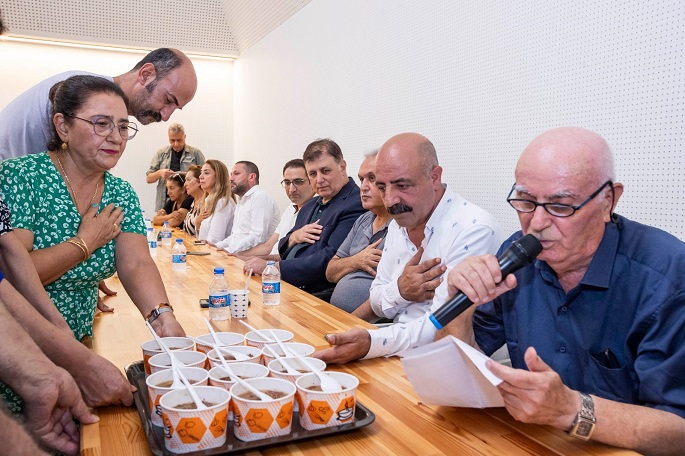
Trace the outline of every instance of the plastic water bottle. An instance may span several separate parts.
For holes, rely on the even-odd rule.
[[[229,286],[224,276],[224,268],[216,267],[218,268],[214,268],[214,276],[209,286],[209,320],[227,320],[230,315],[230,303]]]
[[[186,249],[183,243],[183,239],[177,238],[175,244],[172,249],[172,271],[186,271]]]
[[[268,261],[266,267],[262,273],[262,301],[263,305],[271,306],[280,304],[280,282],[281,278],[280,271],[276,266],[274,261]]]
[[[148,228],[152,228],[152,224],[151,219],[147,218],[144,218],[144,222],[145,222],[146,229]],[[145,216],[145,211],[143,211],[143,216]]]
[[[161,244],[163,245],[167,245],[167,246],[172,244],[172,232],[170,227],[169,226],[168,221],[165,221],[162,228],[161,233]]]
[[[157,237],[152,227],[148,227],[150,228],[147,228],[147,238],[149,247],[150,255],[152,256],[156,256],[157,254]]]

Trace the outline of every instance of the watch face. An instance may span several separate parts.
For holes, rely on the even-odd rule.
[[[594,423],[587,421],[582,420],[577,424],[576,435],[584,437],[589,436],[593,429],[594,425]]]

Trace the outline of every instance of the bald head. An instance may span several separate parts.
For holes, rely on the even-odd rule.
[[[129,114],[134,115],[143,126],[154,122],[167,121],[176,109],[181,109],[194,98],[197,88],[197,77],[192,63],[188,57],[177,49],[161,48],[149,53],[128,72],[120,76],[114,78],[114,82],[122,88],[129,98]]]
[[[547,167],[547,169],[556,169],[562,175],[569,177],[573,175],[578,176],[586,176],[590,185],[598,185],[608,180],[615,181],[614,162],[612,153],[606,141],[596,133],[582,128],[574,127],[560,127],[546,132],[535,138],[526,148],[519,159],[516,170],[517,174],[529,167]]]
[[[402,133],[392,137],[384,143],[379,153],[385,151],[383,156],[393,160],[396,159],[416,161],[416,163],[420,168],[425,176],[429,176],[431,171],[439,164],[436,151],[432,143],[425,137],[417,133]]]

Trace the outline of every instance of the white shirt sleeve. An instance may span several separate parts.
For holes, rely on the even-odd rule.
[[[399,354],[404,351],[410,349],[433,342],[437,333],[437,329],[429,319],[429,313],[424,316],[406,323],[398,323],[381,328],[377,330],[369,330],[371,341],[370,350],[363,359],[375,358],[381,356],[390,356]]]

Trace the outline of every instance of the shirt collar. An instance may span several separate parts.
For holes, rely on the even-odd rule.
[[[609,288],[615,258],[617,254],[619,239],[619,231],[616,222],[605,223],[605,228],[603,237],[580,284],[604,288]]]
[[[241,198],[241,200],[246,198],[253,194],[258,190],[259,186],[258,184],[248,190]]]

